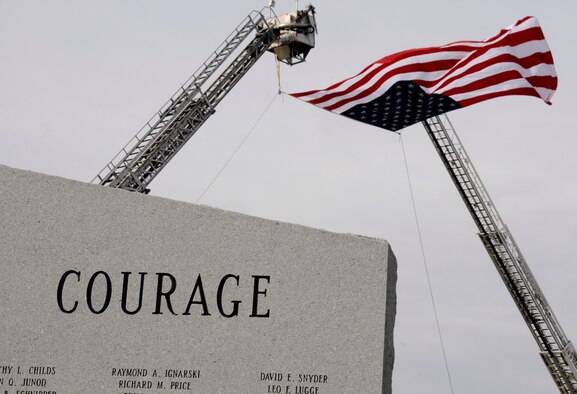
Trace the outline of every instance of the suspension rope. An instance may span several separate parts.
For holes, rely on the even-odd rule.
[[[221,174],[237,153],[244,144],[260,122],[264,116],[268,111],[276,99],[280,95],[276,92],[275,94],[269,103],[256,121],[245,135],[244,137],[220,169],[197,199],[196,201],[197,205],[207,192],[212,186],[216,180]]]
[[[282,92],[281,83],[281,68],[280,63],[281,63],[275,55],[274,57],[276,65],[276,70],[278,85],[278,92],[279,96]]]
[[[420,245],[422,258],[425,270],[435,320],[443,357],[448,380],[451,392],[454,394],[454,391],[443,339],[436,306],[428,265],[424,248],[420,226],[418,218],[415,200],[412,185],[403,139],[401,133],[398,133],[402,150],[407,178],[412,204],[415,222]]]

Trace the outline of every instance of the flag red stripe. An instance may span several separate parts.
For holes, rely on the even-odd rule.
[[[320,92],[334,90],[346,82],[364,73],[372,67],[377,66],[369,74],[373,76],[380,71],[394,63],[411,57],[446,52],[463,52],[470,51],[470,47],[457,47],[448,49],[440,50],[436,47],[432,47],[430,48],[423,48],[413,49],[393,54],[379,60],[364,68],[362,71],[351,77],[336,83],[324,89],[314,90],[304,92],[292,93],[290,95],[297,98],[308,96]],[[456,58],[448,68],[455,64],[458,60]],[[370,80],[370,78],[363,78],[362,80],[366,81]]]
[[[336,83],[324,89],[314,90],[305,92],[297,93],[291,93],[290,95],[297,98],[314,94],[323,91],[329,91],[337,88],[341,85],[350,80],[364,73],[369,69],[375,64],[378,62],[375,62],[370,65],[364,68],[362,71],[351,77]]]
[[[329,93],[319,98],[308,101],[309,103],[314,104],[319,104],[327,101],[333,98],[343,95],[347,94],[352,91],[362,86],[370,81],[374,76],[385,68],[386,68],[386,64],[380,64],[378,67],[368,73],[361,79],[342,91],[338,91],[331,93]],[[333,88],[324,89],[330,92]],[[344,82],[350,80],[350,79],[343,81]]]
[[[536,19],[532,17],[526,17],[516,22],[511,28],[501,30],[498,34],[484,41],[458,41],[443,46],[412,49],[386,56],[370,65],[354,76],[336,83],[325,89],[292,94],[293,96],[322,107],[327,110],[343,114],[357,105],[375,102],[384,94],[391,98],[389,87],[400,81],[414,93],[414,88],[407,84],[409,81],[419,86],[430,94],[441,94],[459,102],[462,107],[496,97],[515,94],[539,97],[549,102],[557,86],[557,78],[553,63],[553,58]],[[401,89],[394,94],[401,95],[394,100],[405,99],[407,90]],[[388,127],[385,116],[385,122],[379,127]],[[399,129],[396,124],[392,124],[393,130]],[[405,106],[401,102],[396,108]],[[403,127],[410,123],[405,120]]]
[[[558,82],[558,78],[557,77],[549,76],[532,76],[526,78],[532,86],[539,88],[545,88],[551,90],[556,90]]]
[[[509,81],[511,81],[511,85],[519,85],[523,81],[530,84],[534,87],[538,87],[553,90],[556,88],[558,78],[549,76],[534,76],[526,78],[516,70],[508,70],[498,74],[492,75],[484,78],[478,79],[468,84],[443,92],[443,94],[450,97],[469,92],[473,92]],[[464,100],[457,101],[463,106],[467,106],[463,104]]]
[[[375,62],[376,63],[385,63],[389,64],[415,56],[440,52],[470,52],[482,50],[486,50],[504,45],[503,38],[506,38],[506,45],[515,46],[528,41],[539,40],[544,40],[543,33],[539,27],[535,27],[517,32],[511,33],[505,29],[499,34],[491,39],[486,43],[482,41],[468,41],[471,43],[485,44],[480,47],[478,46],[466,45],[466,41],[460,41],[446,46],[421,48],[407,50],[389,55]],[[506,33],[510,33],[505,37]],[[490,42],[498,39],[498,41]],[[455,46],[452,45],[459,44]]]
[[[446,70],[455,64],[456,60],[441,60],[431,62],[416,64],[409,64],[395,69],[388,72],[383,75],[375,82],[355,96],[347,98],[336,104],[331,105],[328,109],[336,105],[335,108],[348,102],[364,97],[378,89],[386,81],[398,74],[401,74],[415,72],[435,72],[441,70]],[[365,85],[379,72],[386,66],[384,65],[379,69],[375,70],[368,74],[363,78],[355,83],[345,90],[326,94],[322,97],[308,101],[310,104],[320,104],[335,98],[349,94]]]
[[[519,72],[515,70],[508,70],[503,72],[486,77],[477,79],[470,83],[465,85],[454,88],[443,93],[445,95],[449,97],[469,92],[473,92],[479,90],[492,86],[500,84],[504,82],[517,80],[520,79],[524,80],[523,76]],[[463,105],[461,101],[458,102]]]
[[[475,50],[451,70],[451,73],[456,73],[476,59],[484,55],[489,51],[496,48],[508,46],[513,47],[520,45],[527,42],[534,41],[543,40],[544,38],[541,28],[535,27],[519,32],[514,32],[504,37],[500,40],[494,43]]]
[[[412,65],[402,66],[386,74],[390,78],[397,74],[419,71],[426,72],[452,69],[452,72],[458,70],[471,61],[485,53],[491,49],[506,45],[515,46],[523,43],[527,41],[528,37],[543,37],[542,32],[537,35],[534,27],[520,32],[516,33],[504,40],[499,41],[480,49],[476,48],[475,55],[470,57],[456,66],[458,60],[454,59],[450,60],[422,63],[415,63]],[[379,72],[385,67],[393,63],[411,56],[440,52],[438,48],[420,48],[422,49],[409,50],[386,57],[374,63],[381,63],[378,67],[374,69],[361,79],[343,91],[329,93],[321,97],[308,101],[312,104],[317,105],[337,97],[345,95],[367,83]],[[432,81],[427,81],[419,80],[421,86],[429,88],[434,86],[438,83],[439,79]],[[344,104],[351,102],[350,97],[341,103],[332,105],[325,109],[333,110]],[[334,89],[354,77],[352,77],[323,90],[328,91]],[[470,50],[470,47],[465,48],[460,46],[451,48],[451,51],[457,51]],[[294,97],[301,97],[319,92],[319,90],[297,95]],[[383,78],[379,78],[375,85],[381,86],[384,80]],[[355,99],[359,99],[368,95],[368,93],[355,96]],[[374,92],[376,89],[370,87],[370,93]],[[491,63],[493,59],[489,59],[484,63]],[[448,82],[444,82],[440,88],[448,84]],[[552,64],[552,56],[550,56],[550,61]],[[430,67],[432,66],[438,66],[438,68]],[[366,70],[373,65],[365,68]],[[451,81],[458,77],[451,79]]]
[[[370,86],[357,95],[345,99],[326,108],[328,110],[335,110],[341,106],[364,97],[376,91],[384,82],[398,74],[417,72],[427,73],[442,70],[453,69],[458,60],[443,60],[434,62],[420,63],[416,63],[400,67],[385,74]],[[518,58],[510,54],[504,54],[496,56],[474,66],[461,75],[457,75],[449,79],[437,88],[436,91],[454,81],[484,69],[489,66],[502,62],[509,62],[516,63],[527,69],[535,66],[539,64],[552,64],[553,60],[550,52],[545,53],[537,53],[524,58]],[[363,86],[363,84],[368,83],[372,77],[380,71],[380,69],[376,69],[344,91],[329,93],[319,98],[308,101],[316,105],[347,94]],[[429,81],[423,80],[412,80],[417,84],[425,88],[431,88],[437,84],[441,78]],[[442,93],[449,96],[452,94],[448,91]]]
[[[461,106],[467,106],[481,102],[487,100],[494,98],[506,96],[511,95],[522,95],[531,96],[539,98],[539,95],[534,89],[526,87],[527,88],[519,88],[498,92],[493,92],[482,95],[472,98],[460,101]]]
[[[499,84],[504,83],[509,81],[511,86],[511,90],[522,85],[530,84],[535,88],[543,88],[553,90],[557,83],[556,77],[551,77],[549,76],[524,78],[517,70],[510,70],[485,78],[476,80],[470,83],[443,93],[445,96],[453,97],[462,94],[469,93],[473,96],[475,91],[479,91]],[[466,106],[465,101],[470,99],[470,98],[463,100],[457,100],[463,107]],[[483,93],[478,94],[483,96]]]
[[[381,76],[378,80],[359,92],[357,95],[346,98],[325,108],[330,111],[335,109],[350,102],[358,100],[363,98],[379,89],[382,85],[384,83],[396,75],[401,74],[415,72],[432,72],[446,69],[455,63],[453,60],[441,60],[432,62],[415,64],[410,64],[393,70]],[[321,98],[309,101],[309,103],[314,104],[326,101],[325,99],[328,95],[332,98],[350,93],[355,89],[348,89],[344,92],[337,92],[333,94],[329,94]],[[359,84],[361,87],[363,84]]]
[[[553,59],[551,53],[536,53],[527,57],[519,58],[509,53],[505,53],[494,57],[472,66],[462,74],[455,75],[447,79],[440,85],[436,89],[436,91],[440,91],[446,86],[455,81],[467,76],[483,70],[498,63],[515,63],[526,69],[531,68],[540,64],[553,64]],[[427,84],[421,86],[431,87],[435,84]],[[442,93],[447,94],[447,91]]]

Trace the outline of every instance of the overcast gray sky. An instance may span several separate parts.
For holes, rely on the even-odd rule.
[[[575,0],[540,1],[520,0],[471,2],[451,0],[396,2],[365,0],[346,2],[316,0],[318,28],[317,45],[305,64],[281,69],[281,85],[286,92],[323,88],[353,74],[384,55],[410,48],[437,45],[465,39],[486,39],[527,14],[539,18],[556,63],[560,84],[552,106],[530,97],[503,97],[453,112],[449,115],[505,222],[509,227],[568,336],[577,339],[577,269],[572,251],[577,230],[577,167],[575,117],[577,98],[577,42],[572,29],[577,11]],[[266,6],[264,0],[198,2],[189,0],[59,1],[0,0],[0,164],[89,182],[251,10]],[[390,242],[399,262],[398,309],[395,332],[396,358],[393,382],[394,393],[449,393],[448,385],[415,224],[399,136],[334,115],[289,97],[278,96],[243,146],[201,200],[201,204],[334,231],[384,238]],[[556,392],[532,338],[476,234],[475,227],[420,123],[402,131],[431,278],[455,392],[468,394],[509,393],[543,394]],[[150,186],[155,195],[194,203],[276,95],[277,78],[272,55],[265,55],[218,107],[216,113]],[[277,13],[293,10],[293,0],[277,0]]]

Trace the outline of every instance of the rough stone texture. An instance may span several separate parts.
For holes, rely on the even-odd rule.
[[[77,182],[0,166],[0,393],[15,393],[18,387],[36,394],[119,393],[277,393],[303,394],[368,393],[390,393],[393,360],[393,329],[395,314],[396,261],[386,241],[364,237],[340,234],[252,217],[236,213]],[[109,276],[112,291],[109,306],[99,314],[90,311],[86,302],[92,275],[101,270]],[[98,313],[106,301],[106,275],[100,272],[92,282],[91,305]],[[140,272],[146,272],[140,312],[130,315],[122,311],[123,272],[130,272],[126,310],[133,311],[138,304]],[[223,282],[222,301],[223,314],[231,314],[234,306],[231,301],[240,300],[238,317],[222,317],[216,302],[220,280],[228,274],[239,275]],[[169,300],[175,314],[170,313],[166,297],[161,297],[157,312],[158,278],[163,277],[161,292],[169,292],[172,278],[158,273],[170,274],[177,284]],[[59,307],[56,294],[63,274],[71,269],[81,274],[68,275],[62,290],[62,307],[68,311],[78,302],[74,313],[64,313]],[[271,277],[259,280],[257,315],[269,313],[269,317],[252,317],[254,276]],[[197,287],[188,315],[184,314],[200,274],[204,293]],[[314,375],[312,384],[301,382],[307,375]],[[202,294],[209,314],[203,315]],[[136,372],[144,377],[121,376]]]

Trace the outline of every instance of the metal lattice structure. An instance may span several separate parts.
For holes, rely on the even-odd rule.
[[[189,79],[104,168],[91,182],[126,190],[148,193],[147,186],[214,112],[216,107],[264,53],[274,44],[276,48],[287,48],[288,56],[280,60],[291,64],[303,61],[314,43],[314,35],[316,28],[314,17],[314,7],[310,6],[305,10],[288,14],[288,22],[284,23],[286,16],[266,19],[261,12],[252,12],[225,40],[217,49]],[[253,32],[257,33],[219,75],[217,71]],[[210,82],[208,87],[204,88],[206,82]]]
[[[510,232],[500,217],[448,118],[445,114],[443,117],[432,117],[423,122],[426,130],[477,226],[480,238],[523,317],[539,347],[541,356],[561,393],[568,394],[577,393],[577,354],[573,345],[567,338],[513,238]]]

